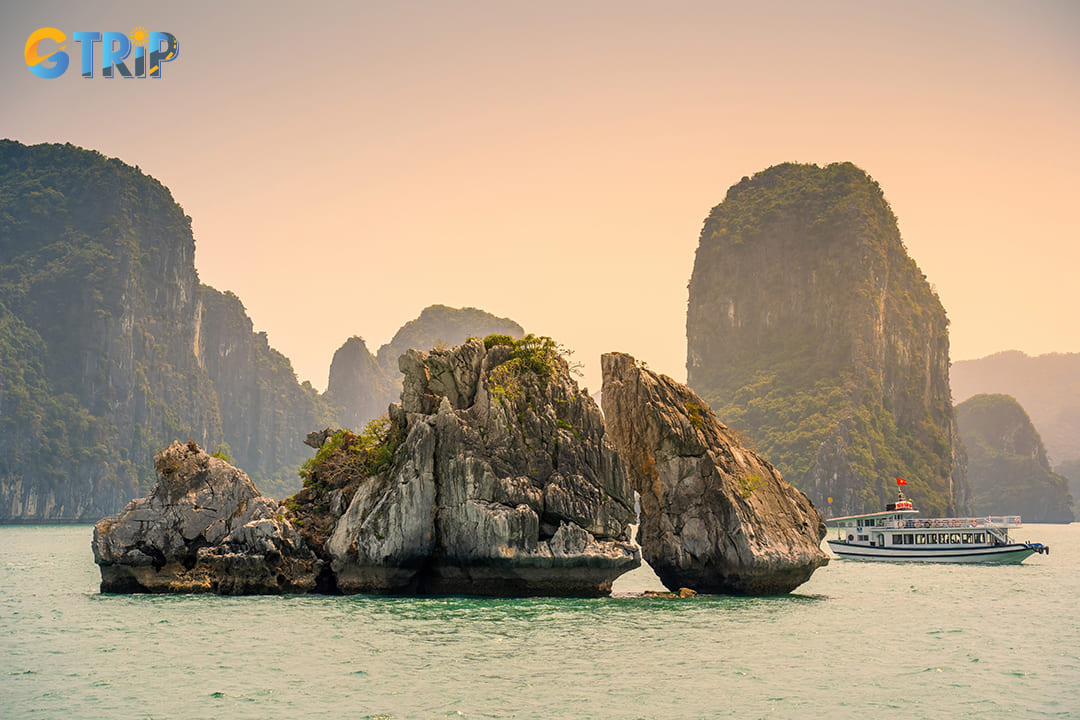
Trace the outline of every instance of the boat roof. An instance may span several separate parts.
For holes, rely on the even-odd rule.
[[[917,514],[919,511],[912,509],[895,509],[897,510],[878,511],[880,512],[828,518],[825,519],[826,524],[833,522],[863,519],[872,519],[890,517],[900,514]]]

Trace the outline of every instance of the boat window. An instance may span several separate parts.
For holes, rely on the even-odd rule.
[[[985,537],[985,533],[977,533],[975,537],[975,542],[978,543],[984,543],[986,542]]]
[[[935,544],[938,542],[936,533],[930,533],[927,537],[927,542],[930,544]]]
[[[870,536],[866,535],[858,535],[857,539],[859,540],[857,541],[868,541]]]
[[[972,544],[972,533],[964,533],[962,536],[962,542],[965,544]]]
[[[960,533],[952,533],[949,537],[949,542],[953,544],[960,544]]]
[[[903,540],[903,536],[899,534],[893,534],[892,537],[892,543],[895,545],[902,544]]]
[[[916,544],[926,544],[927,540],[927,535],[920,533],[915,536]]]
[[[914,544],[914,535],[912,534],[906,534],[905,537],[905,544]]]

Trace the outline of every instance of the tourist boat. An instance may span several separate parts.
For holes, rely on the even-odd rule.
[[[906,499],[901,490],[897,502],[887,504],[884,512],[833,518],[826,520],[826,526],[838,530],[836,539],[827,540],[831,550],[842,558],[885,561],[917,561],[947,563],[983,563],[1016,564],[1036,553],[1049,553],[1049,546],[1038,543],[1011,541],[1009,532],[1021,526],[1021,516],[992,516],[984,517],[919,519],[911,501]]]

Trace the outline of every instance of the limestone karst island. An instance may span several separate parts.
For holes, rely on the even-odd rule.
[[[689,285],[686,385],[651,371],[644,359],[613,351],[603,356],[600,403],[581,389],[559,343],[477,308],[429,307],[374,353],[360,336],[346,339],[333,357],[326,393],[297,380],[290,361],[256,331],[239,298],[199,282],[190,220],[163,185],[130,165],[69,145],[26,145],[4,139],[0,154],[0,522],[94,522],[93,550],[105,592],[327,593],[599,596],[644,559],[669,590],[748,595],[789,594],[826,563],[823,516],[877,511],[892,491],[885,479],[907,476],[912,499],[928,513],[1021,511],[1053,523],[1073,520],[1067,477],[1052,470],[1038,432],[1016,398],[978,394],[955,410],[950,388],[947,319],[942,304],[901,241],[895,218],[876,182],[854,164],[778,165],[739,181],[705,219]]]

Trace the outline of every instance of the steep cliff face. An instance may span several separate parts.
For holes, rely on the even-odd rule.
[[[312,428],[334,422],[334,413],[309,382],[299,384],[288,358],[270,347],[265,333],[256,333],[239,298],[231,292],[223,293],[204,285],[199,288],[202,309],[198,340],[198,362],[212,381],[222,425],[222,435],[229,454],[238,465],[245,468],[263,493],[280,498],[296,492],[301,486],[295,471],[309,454],[301,439]]]
[[[705,221],[691,279],[687,321],[689,384],[709,402],[725,422],[748,435],[758,450],[823,508],[832,496],[832,514],[877,510],[888,497],[892,477],[907,477],[911,494],[927,513],[966,510],[969,500],[960,457],[954,457],[952,409],[949,390],[947,318],[939,300],[904,247],[893,214],[876,183],[853,164],[847,163],[824,166],[788,164],[776,166],[738,182]]]
[[[115,430],[105,419],[91,416],[71,394],[58,395],[53,392],[44,369],[45,346],[40,336],[0,304],[0,521],[45,518],[85,518],[111,511],[136,494],[138,479],[134,465],[126,460],[114,445]]]
[[[364,427],[369,421],[386,413],[388,405],[396,400],[400,389],[388,379],[362,338],[353,336],[334,353],[329,372],[329,379],[325,398],[339,409],[338,418],[345,427],[357,429]]]
[[[162,184],[122,162],[69,145],[27,145],[0,140],[0,343],[5,362],[0,369],[0,423],[10,431],[0,438],[0,521],[90,520],[115,511],[130,497],[153,486],[153,453],[172,439],[190,439],[215,448],[227,438],[217,401],[234,391],[220,372],[206,345],[213,336],[215,317],[208,315],[194,265],[194,243],[189,220]],[[248,425],[277,420],[275,398],[267,396],[260,417]],[[257,451],[270,452],[286,433],[272,430]],[[260,470],[275,462],[253,452],[241,459]],[[294,437],[312,425],[305,421],[297,426]],[[275,390],[287,394],[293,390],[285,384]]]
[[[1022,406],[1011,396],[999,394],[980,394],[970,398],[956,407],[957,422],[969,456],[969,475],[973,496],[974,511],[980,515],[999,514],[1020,514],[1028,522],[1073,522],[1074,517],[1067,479],[1052,471],[1040,436]]]
[[[210,380],[195,361],[193,347],[200,312],[190,222],[161,184],[119,161],[67,145],[28,146],[0,140],[0,301],[41,343],[28,351],[40,365],[38,393],[96,428],[96,442],[88,449],[75,427],[61,428],[61,422],[20,424],[24,437],[19,453],[7,448],[0,485],[0,520],[87,519],[131,491],[134,484],[151,482],[150,459],[164,437],[191,437],[203,442],[222,434]],[[101,487],[106,493],[101,499],[87,489]],[[66,447],[56,439],[66,433],[70,441]],[[7,392],[20,393],[6,377]]]
[[[638,539],[645,559],[670,590],[686,587],[701,592],[737,594],[778,594],[791,592],[829,559],[819,546],[826,530],[821,517],[805,495],[788,484],[768,461],[743,446],[693,390],[642,367],[628,354],[610,353],[602,356],[604,416],[609,436],[629,468],[631,479],[641,499],[641,518]]]
[[[1052,353],[1031,357],[1020,351],[1006,351],[975,360],[953,362],[950,373],[954,401],[960,403],[977,394],[1006,394],[1015,398],[1023,407],[1039,431],[1051,460],[1055,465],[1080,460],[1080,353]]]

